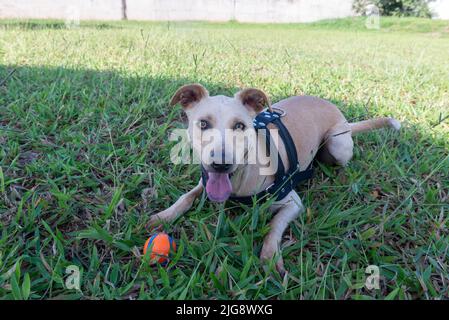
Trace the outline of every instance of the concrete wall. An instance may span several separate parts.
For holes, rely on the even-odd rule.
[[[221,21],[237,20],[243,22],[308,22],[322,19],[346,17],[353,15],[351,7],[353,0],[126,0],[127,18],[131,20],[198,20]],[[0,0],[0,18],[46,18],[73,19],[77,14],[80,20],[92,19],[101,20],[119,20],[122,16],[122,0]]]
[[[121,7],[121,0],[0,0],[0,18],[33,18],[64,19],[95,20],[118,20],[122,18]]]
[[[127,0],[127,15],[129,20],[199,20],[222,21],[233,20],[234,0]]]
[[[352,0],[126,0],[127,6],[127,18],[131,20],[198,20],[221,21],[236,20],[242,22],[310,22],[324,19],[348,17],[354,15],[352,8]],[[120,20],[122,16],[122,0],[0,0],[0,18],[48,18],[78,20]],[[449,19],[449,0],[435,0],[430,3],[436,18]]]
[[[236,20],[242,22],[306,22],[315,21],[323,19],[347,17],[353,15],[352,6],[352,0],[127,0],[127,14],[129,19],[134,20],[204,20],[223,21]]]

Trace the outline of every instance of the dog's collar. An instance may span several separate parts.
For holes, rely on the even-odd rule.
[[[277,127],[279,131],[279,135],[283,141],[287,154],[290,166],[289,170],[285,172],[285,167],[278,151],[278,167],[275,176],[274,182],[264,190],[252,196],[246,196],[240,197],[236,196],[232,196],[228,199],[246,204],[251,204],[262,199],[267,200],[273,196],[277,202],[286,197],[300,182],[312,178],[313,174],[312,162],[305,171],[300,171],[300,167],[294,142],[288,130],[282,122],[281,118],[285,113],[267,110],[259,113],[253,121],[253,125],[256,131],[265,129],[266,137],[266,146],[268,151],[270,150],[271,136],[267,127],[270,122]],[[202,174],[202,182],[205,188],[209,176],[203,166],[201,166]]]

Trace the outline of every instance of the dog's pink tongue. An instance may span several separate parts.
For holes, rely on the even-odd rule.
[[[225,173],[218,173],[208,172],[208,180],[206,186],[206,191],[208,196],[211,201],[222,202],[228,199],[232,191],[232,186],[229,178],[229,174]]]

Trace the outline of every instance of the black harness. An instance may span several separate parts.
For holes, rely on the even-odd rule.
[[[281,121],[282,114],[277,112],[264,111],[256,116],[253,122],[255,130],[265,129],[266,137],[266,147],[268,151],[270,150],[271,136],[267,126],[270,122],[277,127],[279,131],[279,135],[284,143],[290,166],[289,170],[285,172],[285,166],[278,151],[278,165],[275,177],[274,182],[263,191],[251,196],[244,196],[242,197],[232,196],[228,199],[246,204],[252,204],[255,197],[257,201],[263,199],[268,200],[272,194],[277,202],[281,200],[302,181],[312,178],[313,174],[312,162],[305,171],[300,171],[300,167],[294,142],[288,130]],[[202,182],[205,187],[209,176],[202,165]]]

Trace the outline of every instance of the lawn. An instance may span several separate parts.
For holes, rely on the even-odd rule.
[[[449,63],[449,22],[425,20],[384,18],[380,30],[367,30],[361,18],[308,24],[264,25],[229,23],[180,23],[98,22],[82,23],[79,28],[66,29],[60,21],[0,21],[0,298],[35,299],[438,299],[449,298]],[[390,115],[403,122],[402,131],[382,130],[355,137],[355,155],[347,169],[319,165],[314,180],[297,188],[307,210],[286,231],[281,249],[288,275],[283,279],[273,270],[263,268],[258,257],[271,216],[265,203],[249,207],[230,202],[223,206],[200,199],[185,216],[164,228],[178,243],[178,251],[166,268],[151,266],[141,257],[142,245],[151,232],[145,227],[150,215],[165,208],[196,184],[200,175],[199,166],[170,164],[170,130],[184,126],[181,107],[168,107],[169,98],[179,86],[200,81],[213,94],[234,94],[240,87],[262,88],[274,102],[288,96],[304,94],[315,95],[335,102],[350,121]],[[364,287],[367,265],[380,267],[380,288],[371,290]],[[67,267],[74,265],[82,270],[80,290],[66,288]]]

